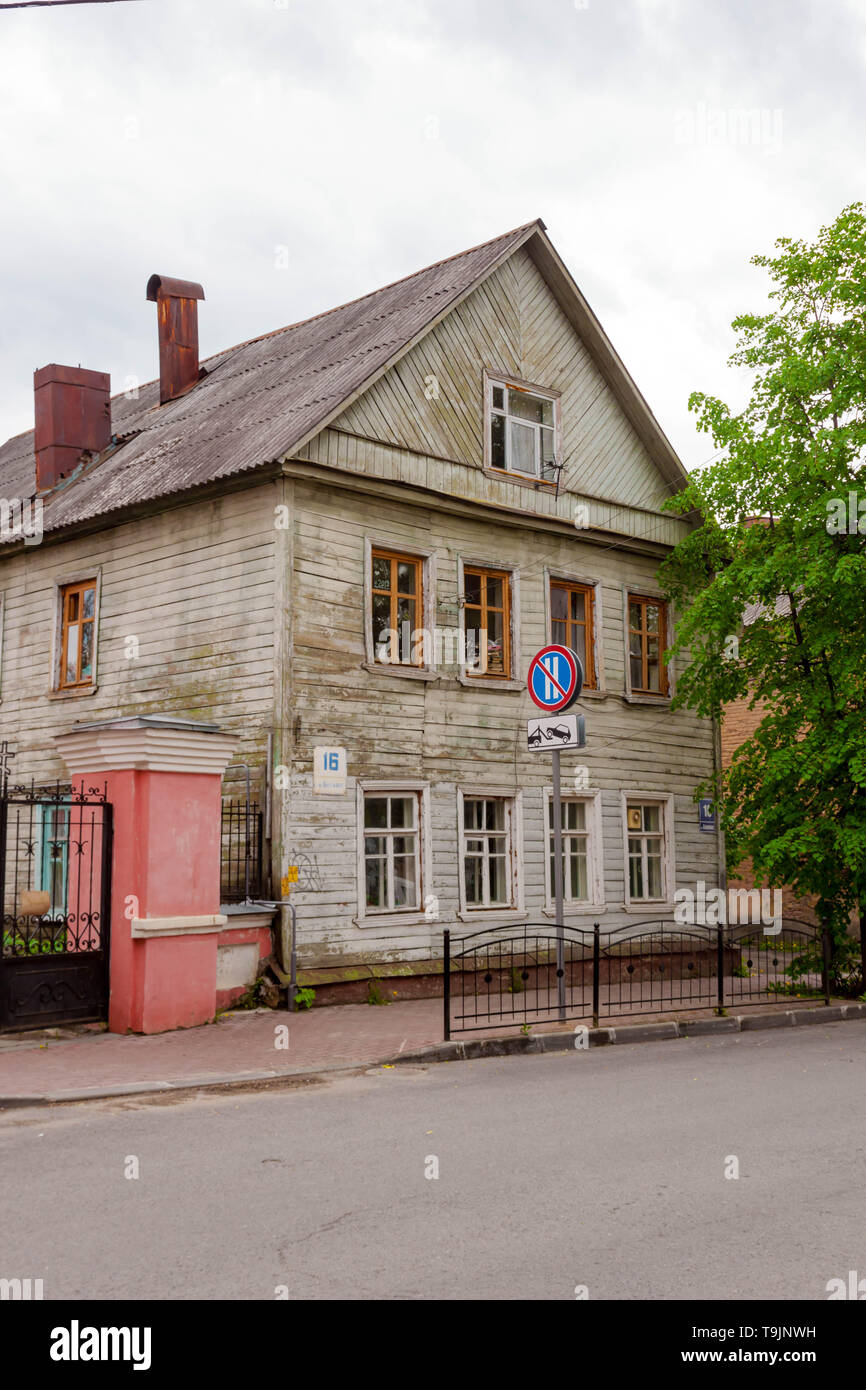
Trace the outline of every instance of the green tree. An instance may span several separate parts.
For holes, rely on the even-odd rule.
[[[776,242],[776,255],[752,258],[771,277],[768,312],[740,315],[732,325],[739,338],[730,363],[750,377],[750,399],[740,412],[703,393],[693,393],[689,405],[724,456],[693,476],[687,488],[667,505],[680,513],[698,512],[700,524],[678,545],[663,567],[663,580],[680,613],[673,653],[685,655],[674,703],[718,718],[723,704],[746,696],[764,712],[757,730],[740,749],[723,781],[722,808],[731,865],[751,856],[757,880],[776,887],[789,883],[798,895],[815,894],[836,935],[844,933],[852,911],[860,912],[861,945],[866,953],[866,475],[866,216],[860,203],[849,206],[810,243],[783,238]]]

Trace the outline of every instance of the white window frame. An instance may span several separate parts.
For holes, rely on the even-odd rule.
[[[485,370],[483,380],[484,406],[484,468],[495,476],[506,477],[512,481],[520,481],[533,487],[546,486],[556,488],[556,477],[546,479],[541,474],[540,427],[536,426],[535,461],[536,473],[530,474],[510,468],[511,441],[509,428],[505,430],[506,467],[502,468],[492,463],[492,420],[494,415],[501,415],[507,420],[517,418],[493,406],[493,388],[500,388],[507,391],[509,387],[520,392],[525,392],[551,402],[553,409],[553,456],[555,461],[561,462],[562,439],[561,418],[561,393],[505,372],[498,373]],[[531,422],[522,422],[531,427]]]
[[[522,874],[523,846],[522,792],[487,786],[458,789],[458,877],[460,909],[458,915],[462,920],[517,919],[525,917]],[[467,834],[465,826],[464,808],[466,800],[482,800],[498,799],[505,803],[507,866],[510,900],[507,904],[469,904],[466,898],[464,870],[465,845]],[[468,838],[479,838],[477,833]]]
[[[514,564],[468,555],[457,555],[458,606],[459,614],[459,649],[460,663],[458,681],[468,686],[486,689],[523,691],[525,687],[520,677],[522,666],[522,655],[520,649],[520,572]],[[465,596],[465,568],[475,568],[507,574],[509,586],[509,609],[511,669],[505,676],[472,675],[467,669],[465,658],[466,649]]]
[[[48,693],[54,699],[85,698],[95,693],[98,688],[98,658],[101,618],[101,598],[102,566],[94,566],[55,577],[53,581],[53,614],[50,665],[50,683]],[[93,675],[90,685],[74,689],[60,689],[60,677],[62,653],[63,591],[69,585],[84,583],[93,580],[95,589],[94,624],[92,657]]]
[[[356,784],[357,872],[358,914],[353,920],[356,926],[367,927],[391,923],[403,925],[412,925],[425,922],[425,897],[430,890],[432,858],[429,803],[430,791],[429,783],[420,781],[371,781],[359,779]],[[418,888],[418,902],[416,906],[385,909],[377,907],[369,908],[366,903],[366,874],[364,810],[367,795],[372,796],[414,796],[417,800],[419,822],[417,833],[418,851],[416,869]]]
[[[674,795],[631,789],[621,791],[621,814],[623,842],[624,903],[627,911],[639,912],[673,908],[676,871]],[[659,805],[662,809],[661,821],[663,836],[662,857],[663,897],[655,899],[645,898],[631,899],[630,887],[627,810],[629,801]]]
[[[419,546],[397,539],[366,535],[364,539],[364,631],[365,669],[376,673],[425,680],[436,679],[435,641],[428,641],[428,649],[424,654],[429,659],[422,665],[380,662],[376,661],[372,613],[372,551],[382,549],[420,561],[422,584],[422,628],[433,637],[435,630],[436,596],[436,553],[432,548]]]
[[[562,798],[563,803],[579,801],[586,805],[587,843],[587,875],[590,898],[585,901],[571,901],[564,896],[564,914],[594,914],[605,907],[604,886],[603,841],[600,790],[581,793],[570,793]],[[555,907],[549,879],[549,857],[552,852],[552,831],[549,827],[553,794],[552,786],[545,786],[543,798],[543,822],[545,833],[543,868],[544,872],[545,904],[544,915],[555,916]]]

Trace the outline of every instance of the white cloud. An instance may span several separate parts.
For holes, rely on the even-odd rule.
[[[200,314],[205,354],[332,306],[536,216],[543,216],[553,239],[687,465],[706,459],[713,443],[696,433],[685,403],[693,388],[739,398],[742,387],[725,368],[733,314],[762,303],[763,279],[748,260],[782,234],[812,235],[864,186],[863,7],[848,0],[822,6],[820,24],[808,0],[716,0],[696,7],[671,0],[592,0],[584,10],[567,0],[503,0],[496,5],[454,0],[287,0],[145,0],[141,3],[3,13],[0,22],[0,187],[3,191],[3,333],[0,436],[32,424],[32,369],[58,359],[144,379],[156,373],[155,315],[143,295],[151,271],[202,280],[207,297]],[[779,147],[707,139],[706,113],[741,109],[783,113]],[[675,140],[677,112],[696,113],[692,144]]]

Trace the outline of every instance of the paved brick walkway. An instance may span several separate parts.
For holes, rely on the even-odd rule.
[[[335,1066],[383,1062],[443,1040],[441,999],[398,1001],[379,1007],[365,1004],[330,1006],[292,1014],[281,1011],[261,1010],[224,1015],[215,1024],[151,1036],[116,1035],[92,1029],[48,1030],[60,1036],[37,1033],[0,1036],[0,1097],[55,1096],[111,1087],[134,1089],[137,1084],[170,1083],[176,1085],[273,1073],[277,1075],[312,1071]],[[604,1026],[625,1022],[652,1022],[673,1016],[644,1013],[626,1018],[603,1017]],[[678,1011],[679,1019],[711,1017],[711,1010]],[[499,1029],[462,1036],[510,1036],[520,1029]],[[560,1022],[533,1026],[533,1033],[563,1028]],[[276,1047],[283,1028],[288,1028],[288,1047]],[[791,1008],[791,999],[769,1006],[770,1010]]]
[[[342,1005],[293,1014],[269,1010],[231,1014],[210,1025],[151,1036],[141,1036],[60,1030],[61,1038],[22,1034],[0,1037],[0,1096],[16,1097],[158,1081],[174,1083],[264,1072],[288,1073],[335,1065],[383,1061],[401,1052],[442,1040],[442,1000],[435,1000],[397,1001],[386,1006]],[[288,1048],[275,1047],[279,1027],[288,1027]]]

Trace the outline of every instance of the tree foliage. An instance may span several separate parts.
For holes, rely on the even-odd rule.
[[[746,407],[735,414],[720,400],[697,392],[689,399],[701,429],[711,435],[724,457],[692,476],[688,487],[667,505],[680,513],[699,512],[701,522],[676,548],[663,567],[664,584],[678,608],[678,628],[672,653],[684,655],[674,703],[717,717],[725,703],[745,698],[764,713],[756,731],[738,751],[723,782],[723,816],[731,865],[751,856],[757,880],[819,896],[819,906],[840,927],[855,906],[866,905],[866,474],[866,218],[862,204],[852,204],[811,243],[783,238],[776,243],[776,255],[752,258],[772,280],[767,313],[741,315],[732,324],[739,338],[730,364],[750,374],[751,394]]]

